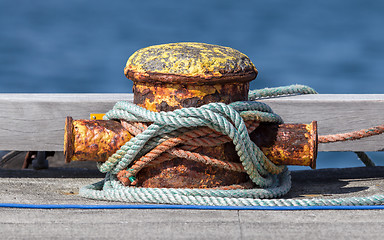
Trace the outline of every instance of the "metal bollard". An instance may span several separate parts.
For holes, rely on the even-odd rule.
[[[316,168],[317,140],[317,124],[315,121],[310,124],[260,124],[250,135],[251,140],[256,143],[267,157],[274,163],[278,165],[294,165],[309,166],[312,168]],[[66,122],[64,154],[65,152],[65,160],[68,164],[72,161],[87,161],[104,162],[124,144],[132,137],[129,131],[123,125],[116,121],[112,120],[73,120],[72,117],[67,117]],[[225,151],[237,154],[230,148]]]
[[[207,44],[197,43],[175,43],[148,47],[137,51],[130,57],[124,70],[126,76],[133,81],[134,103],[152,111],[169,111],[185,107],[198,107],[211,102],[219,102],[228,103],[248,100],[249,82],[257,77],[257,71],[253,64],[247,56],[236,50],[230,48]],[[208,188],[226,186],[248,182],[248,176],[244,173],[229,171],[197,162],[177,158],[163,162],[155,166],[149,166],[141,170],[137,175],[137,186],[149,187],[196,188]],[[251,136],[252,140],[256,142],[270,159],[278,164],[306,165],[314,168],[317,151],[317,131],[316,122],[310,124],[285,124],[281,125],[261,124]],[[88,160],[105,161],[107,156],[117,150],[119,145],[129,140],[130,136],[118,122],[75,120],[67,118],[65,143],[66,161],[75,160]],[[239,163],[239,159],[231,142],[217,147],[199,147],[196,152],[229,162]],[[88,137],[102,135],[104,131],[92,125],[106,126],[107,137]],[[110,125],[115,127],[120,130],[114,131],[109,129]],[[99,143],[99,139],[111,139]]]

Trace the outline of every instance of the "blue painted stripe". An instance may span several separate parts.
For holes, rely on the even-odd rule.
[[[60,204],[27,204],[5,203],[0,203],[0,208],[14,208],[37,209],[164,209],[207,210],[275,210],[279,211],[290,210],[377,210],[384,209],[384,205],[380,205],[348,206],[210,206],[188,205],[168,205],[164,204],[132,205],[82,205]]]

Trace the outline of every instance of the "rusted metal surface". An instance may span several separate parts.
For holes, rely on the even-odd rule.
[[[315,169],[317,152],[317,125],[315,121],[310,124],[274,124],[262,123],[250,134],[251,140],[255,142],[269,159],[274,163],[278,165],[294,165],[309,166]],[[121,124],[113,120],[72,120],[69,116],[67,119],[67,127],[65,135],[65,143],[67,146],[65,150],[65,154],[69,161],[91,161],[104,162],[115,152],[132,137],[129,131]],[[214,156],[218,159],[234,162],[239,161],[233,145],[231,142],[214,148],[200,147],[195,151],[208,156]],[[178,168],[167,162],[165,162],[150,168],[156,169],[171,168]],[[153,181],[141,178],[139,182],[145,183]],[[96,150],[95,145],[103,148],[108,151]],[[190,165],[201,164],[192,161],[188,161]],[[101,146],[100,143],[108,143]],[[199,176],[199,173],[194,174]],[[185,180],[180,181],[185,183]]]
[[[55,155],[55,152],[53,151],[28,151],[25,156],[24,161],[22,167],[22,169],[26,169],[28,168],[30,164],[32,164],[34,169],[47,169],[48,167],[48,162],[46,158]]]
[[[197,107],[208,103],[217,102],[232,103],[230,102],[240,101],[248,99],[249,84],[248,82],[240,83],[237,82],[224,84],[202,85],[189,85],[174,83],[176,84],[156,82],[135,82],[133,87],[134,95],[134,103],[149,110],[158,112],[163,111],[170,111],[181,108],[188,107]]]
[[[145,168],[137,174],[137,186],[150,187],[161,187],[182,188],[186,187],[191,188],[208,188],[233,185],[247,182],[248,178],[247,174],[234,172],[206,165],[202,163],[176,158],[176,159],[158,164],[158,165]],[[218,151],[212,153],[214,154]]]
[[[294,165],[309,166],[314,169],[316,166],[317,149],[318,143],[317,124],[315,121],[310,124],[281,124],[279,125],[275,124],[261,123],[259,127],[254,130],[250,135],[251,140],[256,143],[267,157],[273,162],[278,165]]]
[[[99,161],[104,161],[121,147],[125,143],[131,139],[131,134],[118,122],[111,120],[74,120],[70,117],[67,117],[66,122],[66,127],[64,143],[65,162],[86,160]]]

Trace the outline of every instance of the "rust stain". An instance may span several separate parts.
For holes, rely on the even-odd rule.
[[[151,111],[159,112],[162,111],[170,111],[185,107],[197,107],[208,103],[215,102],[232,103],[230,102],[246,100],[248,97],[249,83],[218,84],[208,85],[190,85],[163,83],[141,82],[135,82],[133,87],[134,91],[134,103]]]
[[[164,162],[154,166],[146,167],[137,174],[138,186],[147,187],[156,187],[179,188],[184,188],[187,186],[190,188],[208,188],[224,186],[243,183],[249,180],[248,176],[244,173],[241,174],[224,170],[216,167],[208,166],[204,164],[179,158],[173,160]]]

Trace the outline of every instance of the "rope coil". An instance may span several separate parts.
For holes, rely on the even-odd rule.
[[[281,197],[287,193],[291,187],[290,174],[286,166],[278,166],[271,162],[249,137],[249,132],[258,127],[251,122],[260,122],[283,123],[282,119],[266,104],[253,101],[236,102],[227,105],[222,103],[211,103],[198,108],[184,108],[169,112],[155,113],[142,108],[128,102],[123,101],[118,103],[105,115],[105,119],[117,119],[122,120],[122,124],[135,136],[123,146],[104,163],[98,165],[100,171],[107,173],[104,180],[80,189],[79,195],[88,198],[136,203],[179,204],[194,205],[229,206],[309,206],[340,205],[371,205],[384,204],[384,196],[374,196],[365,198],[339,199],[272,199]],[[180,157],[220,167],[232,171],[245,171],[248,175],[255,187],[251,189],[234,189],[230,186],[226,188],[198,189],[152,188],[137,187],[124,185],[134,185],[136,173],[146,166],[170,159],[176,157]],[[242,164],[230,163],[193,153],[194,149],[200,144],[209,145],[221,144],[228,141],[232,141]],[[250,100],[267,97],[297,94],[315,94],[314,90],[306,86],[298,85],[274,88],[251,91],[249,95]],[[213,141],[208,140],[207,136],[213,136],[218,137],[217,133],[224,135]],[[182,142],[189,142],[181,147],[176,147]]]
[[[246,111],[245,120],[256,119],[260,121],[269,122],[282,123],[281,118],[277,115],[265,104],[254,102],[244,102],[231,104],[227,105],[222,103],[213,103],[205,105],[199,108],[185,108],[169,112],[164,112],[156,113],[148,111],[128,102],[118,102],[114,108],[106,114],[106,119],[122,119],[128,122],[140,119],[143,122],[153,122],[148,127],[129,141],[115,154],[99,167],[100,171],[105,172],[111,172],[116,174],[125,169],[136,160],[139,153],[143,154],[143,148],[148,145],[155,147],[146,156],[147,160],[141,158],[140,162],[147,161],[154,158],[148,155],[158,155],[171,146],[174,146],[185,139],[185,136],[178,139],[170,139],[169,133],[175,134],[176,129],[185,128],[208,127],[211,129],[227,136],[234,144],[244,169],[255,184],[261,187],[268,187],[272,185],[272,179],[269,172],[276,174],[281,173],[284,167],[274,165],[254,143],[250,140],[246,126],[243,119],[238,111]],[[177,155],[183,154],[183,152],[172,151]],[[188,156],[193,158],[193,153]],[[254,114],[249,114],[251,110]],[[221,160],[215,160],[216,163]],[[227,164],[220,164],[223,166]]]

